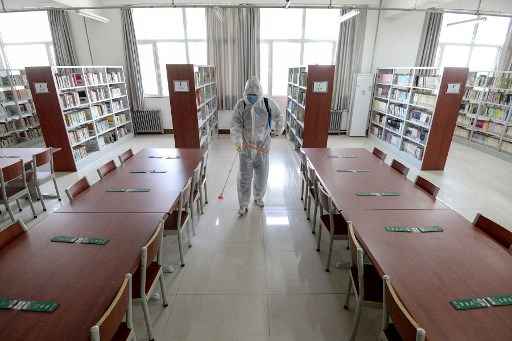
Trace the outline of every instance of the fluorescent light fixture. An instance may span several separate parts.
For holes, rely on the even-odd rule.
[[[341,23],[348,20],[357,15],[360,13],[359,10],[355,9],[348,12],[338,18],[339,23]]]
[[[475,18],[458,21],[446,24],[448,25],[446,26],[452,26],[461,24],[474,22],[481,21],[486,21],[487,19],[487,17],[482,17],[478,16],[480,17]]]
[[[289,8],[290,4],[290,0],[285,0],[285,7],[286,9]]]
[[[96,21],[104,23],[106,23],[110,22],[110,19],[97,14],[91,11],[85,10],[76,10],[75,13],[86,18]]]

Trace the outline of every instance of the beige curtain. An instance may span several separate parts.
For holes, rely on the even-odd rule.
[[[512,22],[511,20],[508,30],[505,42],[502,48],[500,56],[497,67],[497,70],[502,71],[512,71]]]
[[[260,47],[259,40],[260,18],[258,8],[206,8],[208,63],[216,67],[216,72],[219,100],[219,109],[231,110],[242,95],[246,80],[252,76],[259,76],[259,52]]]
[[[126,74],[130,103],[132,110],[143,110],[143,88],[141,72],[136,38],[131,9],[129,8],[121,8],[122,29],[125,59]]]
[[[78,65],[78,61],[72,40],[71,31],[69,20],[69,14],[65,11],[61,9],[52,9],[47,11],[55,53],[56,65],[61,66]]]
[[[427,12],[424,20],[421,38],[416,59],[416,66],[421,67],[432,67],[434,66],[441,28],[443,15],[439,12]]]

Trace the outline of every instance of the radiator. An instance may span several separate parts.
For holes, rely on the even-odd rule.
[[[333,110],[330,114],[330,120],[329,133],[332,134],[339,134],[346,133],[347,129],[348,121],[347,123],[348,114],[346,111],[338,110]]]
[[[132,112],[133,128],[135,134],[140,133],[163,133],[162,123],[159,110],[136,110]]]

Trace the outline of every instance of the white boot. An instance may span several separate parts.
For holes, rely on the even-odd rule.
[[[245,215],[246,213],[247,215],[248,209],[247,207],[241,207],[238,212],[239,216],[241,217]]]
[[[255,205],[256,205],[262,208],[264,207],[264,201],[261,199],[255,199],[254,201]]]

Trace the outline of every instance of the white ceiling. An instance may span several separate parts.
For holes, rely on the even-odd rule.
[[[141,6],[164,6],[172,4],[172,0],[1,0],[5,6],[7,10],[40,9],[51,7],[69,8],[76,7],[97,7],[126,6],[130,5]],[[437,8],[452,10],[476,10],[478,7],[478,0],[383,0],[383,7],[388,8],[401,8],[405,9],[418,8],[418,9]],[[266,6],[277,6],[284,5],[284,0],[244,0],[240,1],[226,0],[175,0],[174,3],[181,6],[188,5],[235,5],[246,4]],[[350,5],[361,6],[365,5],[376,8],[379,4],[379,0],[332,0],[332,3],[328,0],[290,0],[292,6],[326,6],[331,3],[335,6]],[[512,13],[512,0],[482,0],[481,10],[486,11]]]

